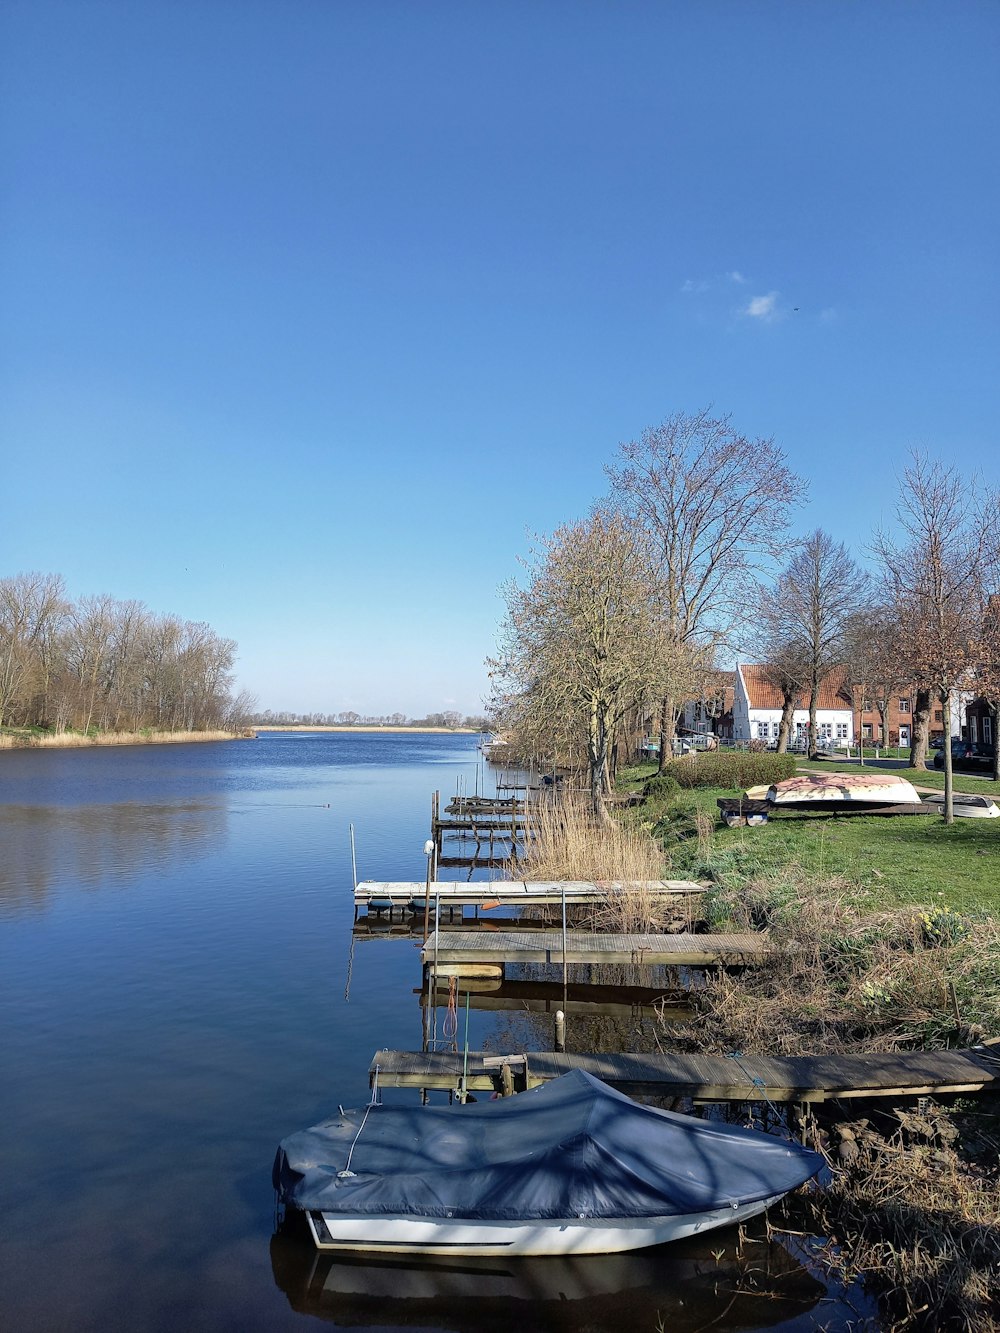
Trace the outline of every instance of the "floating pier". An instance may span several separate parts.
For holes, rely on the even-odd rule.
[[[857,1098],[877,1098],[971,1092],[1000,1092],[1000,1042],[994,1041],[970,1049],[847,1055],[784,1057],[615,1054],[534,1053],[503,1057],[469,1052],[466,1086],[472,1092],[497,1092],[502,1084],[524,1090],[579,1067],[627,1094],[690,1098],[697,1103],[768,1101],[776,1103],[812,1103]],[[369,1076],[381,1086],[457,1091],[463,1076],[464,1053],[432,1051],[420,1052],[381,1050],[374,1053]]]
[[[442,907],[472,906],[485,910],[502,906],[551,905],[574,907],[600,905],[617,894],[639,890],[655,899],[673,903],[700,898],[706,887],[693,881],[673,880],[644,881],[639,883],[596,881],[463,881],[435,880],[430,883],[429,896],[432,903],[439,901]],[[356,912],[363,907],[368,912],[401,909],[416,905],[422,910],[427,890],[426,882],[394,882],[362,881],[355,886],[354,899]]]
[[[492,932],[458,931],[431,933],[422,951],[423,965],[436,967],[439,973],[462,974],[463,970],[507,963],[564,964],[629,964],[695,967],[718,966],[743,966],[759,963],[773,954],[773,947],[764,933],[716,934],[631,934],[566,931],[562,937],[551,932],[501,931]]]
[[[467,1000],[472,1010],[541,1013],[551,1015],[561,1011],[568,1015],[636,1018],[657,1013],[669,1020],[691,1017],[693,1012],[682,994],[655,988],[631,986],[606,986],[572,983],[564,991],[561,983],[507,980],[499,982],[471,984],[467,993],[465,981],[459,983],[463,1007]],[[442,1007],[447,1003],[448,982],[441,977],[434,997],[424,991],[416,991],[422,1007]]]

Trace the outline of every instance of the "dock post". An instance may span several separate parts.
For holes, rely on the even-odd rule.
[[[429,839],[425,842],[424,851],[427,861],[425,887],[424,922],[423,927],[423,940],[425,945],[428,937],[429,927],[430,885],[431,879],[433,855],[435,850],[435,844]]]
[[[565,1052],[565,1013],[561,1010],[557,1010],[555,1014],[554,1023],[554,1052]]]

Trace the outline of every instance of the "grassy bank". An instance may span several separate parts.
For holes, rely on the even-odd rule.
[[[123,746],[153,744],[172,744],[211,741],[229,741],[245,738],[226,731],[167,731],[107,732],[90,734],[66,731],[58,733],[11,729],[0,731],[0,749],[77,748],[100,746]]]
[[[675,875],[709,874],[726,886],[793,877],[834,879],[857,906],[874,911],[899,906],[951,907],[961,911],[1000,913],[1000,820],[961,819],[948,826],[936,815],[889,817],[792,812],[773,814],[765,826],[729,829],[718,820],[717,798],[738,794],[731,790],[701,788],[683,793],[668,811],[635,809],[628,816],[665,840]],[[623,771],[621,785],[637,786],[656,769],[646,766]],[[698,815],[701,819],[701,837],[693,836]]]
[[[969,1045],[1000,1032],[1000,821],[960,820],[948,827],[937,817],[773,816],[765,826],[728,829],[719,821],[716,799],[732,790],[667,791],[659,798],[625,809],[621,817],[662,844],[674,874],[709,874],[716,883],[706,907],[713,929],[767,929],[778,954],[772,963],[740,973],[715,972],[691,995],[697,1017],[664,1029],[663,1047],[706,1053],[805,1054]],[[995,1097],[935,1103],[930,1098],[893,1109],[884,1103],[829,1105],[798,1127],[827,1155],[831,1175],[822,1188],[795,1194],[785,1205],[789,1229],[826,1240],[826,1262],[848,1281],[859,1280],[877,1301],[884,1326],[896,1330],[996,1330],[1000,1323],[1000,1160]],[[647,765],[622,774],[624,786],[637,788],[655,769]]]

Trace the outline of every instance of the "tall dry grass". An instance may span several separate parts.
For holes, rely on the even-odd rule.
[[[235,739],[234,733],[220,730],[207,731],[137,732],[110,732],[87,735],[73,732],[45,733],[0,734],[0,749],[39,748],[80,748],[96,746],[118,746],[152,744],[185,743],[203,741],[218,741]]]
[[[915,1110],[895,1110],[895,1126],[880,1134],[867,1118],[835,1127],[834,1136],[840,1141],[827,1187],[796,1196],[787,1205],[798,1227],[829,1238],[824,1258],[847,1282],[860,1277],[887,1317],[886,1326],[898,1331],[994,1333],[1000,1322],[1000,1181],[995,1117],[965,1112],[952,1115],[932,1103]]]
[[[507,870],[513,879],[591,881],[607,885],[607,898],[593,909],[591,923],[594,928],[624,932],[646,932],[662,927],[662,909],[646,885],[664,879],[667,869],[665,856],[646,831],[614,821],[598,824],[585,794],[566,791],[528,806],[527,833],[524,856]]]

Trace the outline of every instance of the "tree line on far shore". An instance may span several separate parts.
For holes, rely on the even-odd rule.
[[[363,727],[380,726],[387,727],[438,728],[488,731],[487,719],[481,715],[464,716],[461,712],[453,710],[428,714],[424,717],[412,718],[401,712],[375,715],[364,715],[352,710],[326,713],[265,710],[254,714],[247,720],[252,726],[318,726]]]
[[[217,635],[209,625],[153,612],[138,600],[120,601],[108,596],[87,596],[75,602],[67,597],[62,577],[54,574],[26,573],[0,579],[0,726],[64,731],[242,731],[255,702],[247,694],[233,694],[233,669],[238,645]]]
[[[773,440],[743,436],[724,418],[706,412],[676,415],[624,445],[606,470],[610,492],[583,518],[540,540],[526,564],[526,579],[506,587],[507,612],[491,671],[490,715],[521,753],[550,761],[582,762],[588,772],[595,813],[602,816],[618,742],[650,722],[661,734],[661,772],[668,761],[678,711],[685,700],[711,698],[721,665],[740,656],[763,664],[786,703],[781,749],[786,745],[793,701],[808,700],[810,753],[818,752],[817,703],[821,682],[838,665],[864,698],[879,701],[905,683],[916,688],[912,762],[924,765],[932,705],[944,708],[946,792],[950,793],[949,701],[961,689],[987,700],[996,732],[1000,690],[1000,548],[996,488],[916,452],[899,478],[895,526],[872,535],[863,564],[827,531],[795,536],[791,521],[807,490]]]

